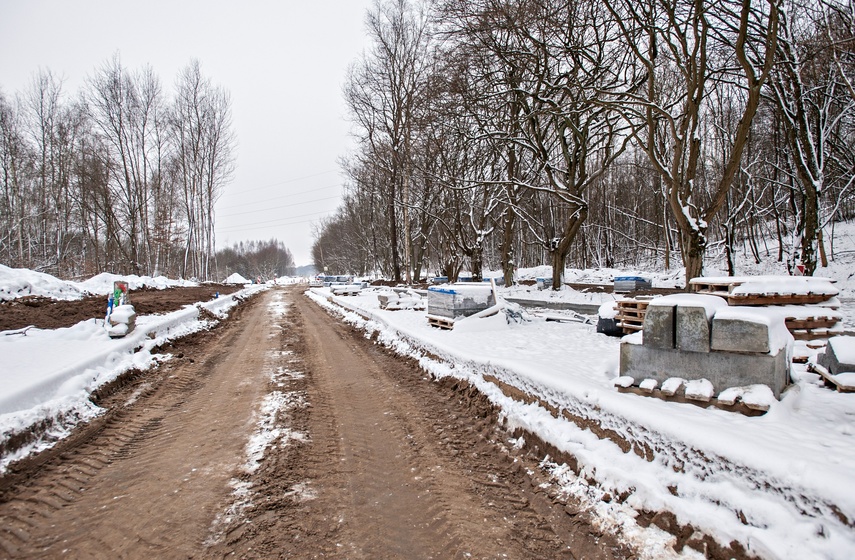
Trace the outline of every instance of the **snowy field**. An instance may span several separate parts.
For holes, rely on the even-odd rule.
[[[725,544],[735,540],[762,558],[818,558],[853,559],[855,551],[855,394],[841,394],[824,387],[816,375],[807,373],[804,366],[793,365],[792,377],[797,380],[764,416],[756,417],[618,392],[612,384],[618,373],[620,340],[595,333],[594,324],[547,321],[534,315],[529,322],[509,324],[501,314],[486,319],[470,318],[456,322],[453,331],[430,327],[424,310],[381,310],[378,297],[384,290],[368,289],[355,296],[334,296],[328,288],[312,288],[308,293],[316,302],[401,354],[415,359],[436,377],[453,376],[475,385],[501,409],[510,428],[521,427],[575,457],[581,470],[578,474],[566,466],[543,462],[566,493],[580,498],[597,511],[604,530],[616,532],[643,551],[646,558],[692,557],[696,554],[687,547],[678,555],[667,544],[672,537],[655,528],[642,529],[634,520],[639,510],[674,512],[680,525],[692,525]],[[602,303],[615,299],[612,294],[553,291],[519,286],[500,290],[501,296],[548,301]],[[844,326],[853,326],[854,267],[851,260],[821,270],[817,275],[834,279],[843,307]],[[623,451],[617,444],[582,428],[548,408],[597,423],[644,452]],[[652,277],[643,271],[567,271],[567,282],[609,283],[615,276],[639,274]],[[505,395],[494,380],[518,388],[546,405],[520,402]],[[679,275],[652,275],[654,288],[682,285]],[[741,274],[781,274],[782,270],[768,265],[763,269],[743,270]],[[523,278],[549,277],[549,269],[520,271]],[[603,501],[605,495],[625,499]]]

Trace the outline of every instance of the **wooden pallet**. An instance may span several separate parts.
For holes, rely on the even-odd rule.
[[[432,315],[427,315],[428,321],[431,326],[447,330],[452,330],[454,326],[454,320],[449,318]]]
[[[826,384],[835,388],[839,392],[851,393],[855,392],[855,386],[841,384],[826,368],[818,364],[810,363],[807,370],[818,374],[822,377]]]
[[[644,318],[649,304],[649,300],[628,299],[617,301],[618,314],[615,317],[616,322],[623,330],[625,334],[628,334],[642,330]]]
[[[734,287],[741,285],[743,281],[715,282],[710,282],[704,281],[702,279],[692,279],[690,283],[690,288],[692,292],[728,297]]]
[[[727,411],[740,413],[747,416],[759,416],[765,414],[769,409],[758,406],[750,406],[740,401],[733,404],[727,404],[715,398],[711,398],[706,401],[687,398],[682,392],[670,396],[659,389],[645,390],[637,386],[622,387],[618,386],[618,391],[622,393],[629,393],[641,396],[656,398],[664,401],[691,404],[704,408],[711,406]]]
[[[829,300],[830,296],[823,294],[782,294],[770,295],[748,294],[729,294],[727,297],[729,305],[755,306],[776,305],[796,305],[817,304],[825,302]]]

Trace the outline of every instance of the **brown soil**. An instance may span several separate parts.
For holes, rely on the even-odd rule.
[[[230,319],[213,330],[179,341],[164,350],[175,356],[155,371],[133,373],[98,400],[109,411],[45,453],[17,464],[0,481],[0,557],[23,558],[225,558],[633,558],[633,553],[596,529],[580,506],[551,498],[538,474],[537,457],[507,451],[502,443],[510,436],[497,425],[497,413],[477,391],[457,381],[435,382],[413,364],[386,353],[360,333],[338,323],[296,291],[272,290],[237,308]],[[258,424],[261,400],[274,393],[299,404],[281,410],[274,420],[277,436],[254,471],[245,468],[247,442]],[[287,316],[276,315],[269,304],[281,299],[291,304]]]
[[[32,296],[9,301],[0,302],[0,331],[19,329],[32,325],[38,328],[49,329],[69,327],[81,321],[93,318],[103,318],[106,312],[107,296],[91,296],[80,300],[66,301],[57,301],[46,298]],[[189,304],[213,299],[215,293],[226,295],[238,290],[243,286],[222,284],[207,284],[197,287],[170,288],[162,290],[146,289],[131,291],[130,301],[138,315],[159,314],[171,312]]]

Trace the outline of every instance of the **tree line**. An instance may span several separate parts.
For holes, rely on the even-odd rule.
[[[833,224],[855,216],[855,3],[849,0],[378,0],[365,19],[372,46],[351,66],[344,93],[355,128],[357,148],[342,161],[349,182],[339,211],[318,224],[312,255],[317,268],[362,274],[374,272],[405,282],[435,271],[453,279],[466,267],[478,278],[485,267],[502,270],[509,284],[517,267],[552,264],[554,285],[560,287],[565,266],[684,266],[687,279],[702,275],[704,258],[723,256],[733,274],[735,252],[786,261],[789,270],[813,274],[833,250]]]
[[[276,239],[271,239],[267,241],[242,241],[220,250],[216,254],[216,258],[220,279],[224,279],[233,273],[237,273],[249,280],[259,279],[263,281],[271,280],[286,276],[293,276],[295,272],[295,264],[292,253],[282,242]]]
[[[202,74],[201,63],[193,59],[178,75],[171,95],[165,93],[160,80],[148,66],[134,72],[123,66],[118,54],[93,71],[75,97],[63,91],[63,80],[45,68],[37,72],[26,90],[10,95],[0,90],[0,263],[47,272],[65,278],[88,276],[102,272],[127,273],[208,279],[214,274],[214,205],[233,172],[235,144],[229,93]]]

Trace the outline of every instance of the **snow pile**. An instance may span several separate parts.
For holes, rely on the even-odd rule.
[[[73,300],[80,299],[87,295],[106,295],[112,293],[115,281],[126,281],[132,291],[144,288],[163,289],[173,287],[198,286],[196,282],[169,279],[163,276],[152,277],[132,275],[121,275],[102,273],[82,282],[64,281],[49,274],[41,273],[25,269],[14,269],[0,264],[0,302],[28,296],[37,296],[60,300]]]
[[[110,273],[101,273],[85,281],[77,283],[72,283],[85,293],[97,295],[106,295],[113,292],[114,282],[119,281],[126,281],[131,291],[145,288],[158,289],[164,289],[174,287],[189,287],[198,286],[197,282],[169,279],[164,276],[153,277],[133,275],[118,275]]]
[[[6,301],[22,297],[31,296],[47,297],[59,300],[74,300],[83,298],[82,290],[72,283],[60,280],[50,275],[25,269],[14,269],[0,264],[0,301]]]
[[[227,277],[223,282],[225,284],[248,284],[252,282],[241,275],[236,272]]]

